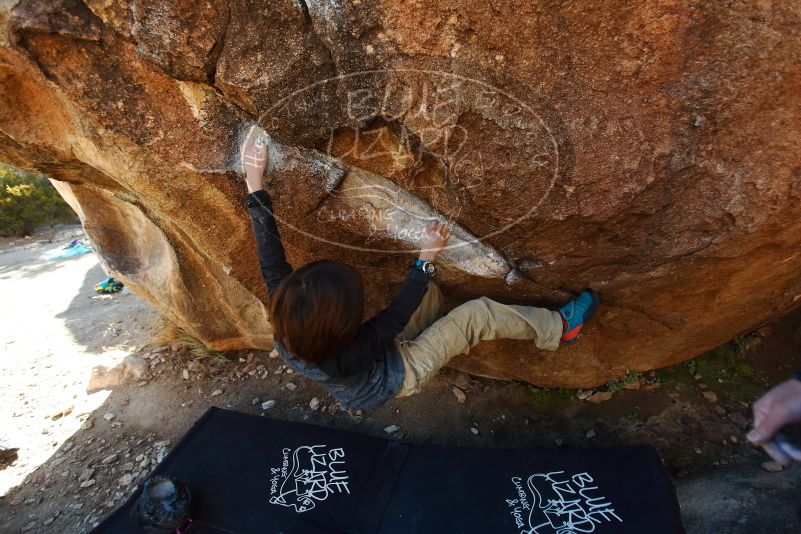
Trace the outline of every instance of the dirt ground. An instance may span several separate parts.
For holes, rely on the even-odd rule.
[[[799,350],[801,313],[792,314],[692,361],[653,373],[635,374],[595,391],[545,390],[518,383],[496,381],[445,370],[421,394],[360,412],[342,410],[320,388],[297,377],[266,350],[218,354],[187,342],[154,345],[151,340],[161,324],[154,309],[126,289],[112,296],[98,297],[92,286],[105,277],[93,253],[56,261],[44,256],[82,233],[79,227],[65,227],[24,240],[0,242],[0,398],[0,446],[18,448],[17,459],[0,471],[0,532],[85,532],[123,502],[189,427],[211,405],[288,420],[301,421],[409,442],[489,447],[599,447],[647,443],[655,445],[674,479],[688,533],[798,532],[799,468],[769,473],[762,465],[768,458],[743,440],[752,400],[801,365]],[[94,367],[120,364],[129,353],[148,373],[97,391],[87,390]],[[399,428],[390,434],[384,430],[393,424]],[[266,401],[276,401],[271,408],[261,408]]]

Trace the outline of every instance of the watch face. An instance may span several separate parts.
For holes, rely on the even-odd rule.
[[[435,267],[433,263],[429,262],[428,262],[424,264],[423,268],[424,272],[430,275],[433,275],[435,271]]]

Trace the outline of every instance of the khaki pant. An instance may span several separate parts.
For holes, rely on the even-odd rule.
[[[466,302],[441,318],[442,293],[434,282],[430,282],[427,292],[405,328],[394,340],[404,362],[405,376],[403,385],[397,396],[401,397],[414,394],[452,358],[460,354],[466,353],[481,340],[510,339],[533,340],[539,349],[554,351],[558,348],[563,329],[561,317],[558,312],[540,308],[502,304],[485,297]]]

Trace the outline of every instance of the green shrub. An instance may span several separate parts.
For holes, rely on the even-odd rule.
[[[43,176],[29,173],[12,166],[0,163],[0,235],[5,236],[29,235],[39,226],[60,223],[78,222],[77,215],[61,197],[49,181]]]

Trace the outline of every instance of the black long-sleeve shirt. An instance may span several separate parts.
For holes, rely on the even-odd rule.
[[[395,396],[402,385],[405,373],[402,360],[392,341],[401,332],[419,305],[427,289],[429,276],[418,269],[410,269],[402,287],[389,306],[362,325],[354,341],[337,354],[333,354],[316,366],[296,358],[276,342],[276,347],[286,363],[300,374],[318,382],[343,404],[356,407],[367,407],[380,404]],[[262,275],[271,296],[282,280],[293,271],[287,261],[274,216],[270,197],[264,190],[249,194],[246,198],[254,234]]]

